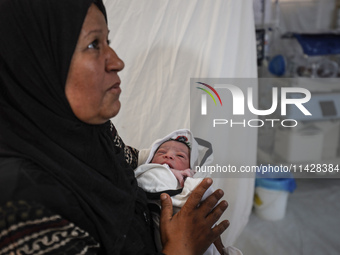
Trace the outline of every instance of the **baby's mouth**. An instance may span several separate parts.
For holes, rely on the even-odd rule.
[[[174,169],[172,165],[170,163],[166,162],[162,163],[165,164],[167,164],[170,168]]]

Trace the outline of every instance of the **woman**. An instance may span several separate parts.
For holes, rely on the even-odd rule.
[[[137,186],[131,165],[135,157],[132,151],[122,143],[109,119],[117,114],[120,108],[120,81],[117,74],[125,66],[108,44],[108,33],[105,9],[101,0],[0,0],[0,209],[0,254],[152,254],[156,254],[152,238],[150,218],[144,194]],[[171,201],[167,195],[162,195],[161,235],[165,254],[201,254],[227,227],[229,222],[225,221],[211,229],[228,205],[224,200],[213,209],[223,194],[222,190],[217,191],[198,207],[202,195],[211,184],[211,180],[207,179],[198,187],[180,212],[172,216]]]

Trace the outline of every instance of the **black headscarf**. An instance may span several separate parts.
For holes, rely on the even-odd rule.
[[[104,14],[106,19],[105,9],[101,1],[89,0],[0,0],[0,156],[24,158],[35,163],[56,179],[76,196],[82,208],[96,229],[91,231],[105,246],[106,252],[119,250],[123,243],[124,236],[129,230],[134,211],[137,187],[132,170],[127,168],[121,151],[115,151],[109,122],[102,125],[88,125],[78,120],[73,113],[65,95],[65,85],[71,60],[84,19],[91,4],[95,3]],[[54,194],[40,194],[50,196]]]

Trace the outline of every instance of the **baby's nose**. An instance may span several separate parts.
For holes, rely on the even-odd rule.
[[[173,155],[174,154],[168,153],[164,155],[166,158],[173,159],[174,158]]]

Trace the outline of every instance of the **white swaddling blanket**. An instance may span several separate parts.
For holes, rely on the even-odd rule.
[[[151,163],[139,166],[135,171],[135,175],[137,179],[139,186],[143,188],[146,192],[153,193],[157,193],[166,191],[171,190],[175,190],[182,189],[177,179],[166,163],[162,165],[158,164]],[[181,193],[171,197],[172,200],[174,213],[177,213],[180,209],[185,203],[191,193],[195,188],[204,178],[195,178],[187,177],[184,183],[184,186]],[[152,213],[152,217],[154,222],[154,226],[155,238],[156,244],[159,250],[161,250],[161,246],[159,228],[159,217],[160,217],[158,213]],[[228,247],[224,249],[224,255],[242,255],[241,251],[234,247]],[[214,245],[211,245],[203,255],[216,255],[220,254]],[[213,188],[210,186],[202,198],[202,202],[205,199],[214,192]],[[151,202],[160,206],[160,200],[154,200]]]

